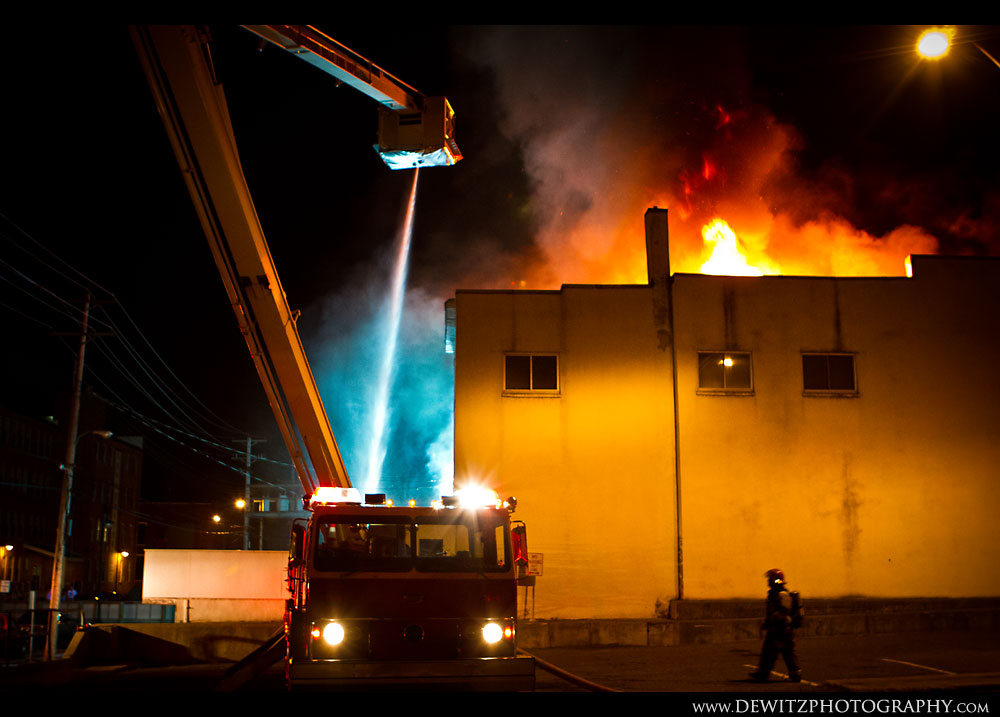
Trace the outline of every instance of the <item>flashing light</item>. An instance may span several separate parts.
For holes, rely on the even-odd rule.
[[[343,626],[335,622],[330,622],[323,628],[322,633],[323,640],[328,644],[332,646],[339,645],[345,639],[345,631]]]
[[[494,644],[500,641],[504,636],[504,630],[499,624],[492,622],[486,624],[482,629],[482,633],[484,641],[490,644]]]
[[[362,497],[359,490],[355,488],[349,488],[326,486],[322,486],[317,488],[310,500],[310,504],[332,504],[343,503],[362,504]]]
[[[444,503],[440,500],[432,500],[431,507],[436,510],[440,510],[444,508]]]
[[[471,486],[469,487],[460,489],[454,492],[462,508],[468,509],[484,507],[501,507],[501,502],[495,490],[477,486]]]
[[[416,506],[416,502],[415,499],[410,499],[408,502],[408,506],[410,507],[414,507]]]
[[[246,505],[246,501],[244,499],[240,498],[235,501],[235,507],[239,509],[243,509]]]

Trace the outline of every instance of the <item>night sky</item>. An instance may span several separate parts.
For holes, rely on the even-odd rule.
[[[1000,71],[969,40],[1000,57],[1000,31],[995,27],[958,27],[959,46],[937,64],[918,60],[912,50],[919,27],[387,28],[322,26],[326,32],[427,95],[446,94],[457,112],[457,141],[466,158],[454,168],[425,170],[420,177],[408,296],[386,471],[396,499],[433,496],[437,461],[446,461],[452,400],[451,358],[443,353],[443,303],[457,288],[556,287],[563,283],[643,281],[642,211],[653,204],[670,208],[674,270],[697,271],[701,249],[700,226],[718,213],[726,217],[749,248],[793,273],[900,273],[902,256],[911,251],[1000,256],[1000,101]],[[94,318],[114,323],[119,337],[99,338],[88,352],[88,384],[132,410],[120,431],[147,435],[146,497],[184,500],[223,498],[242,480],[214,461],[239,462],[204,441],[227,444],[246,431],[268,440],[262,451],[276,461],[287,459],[176,165],[125,26],[56,28],[43,39],[8,37],[3,45],[0,198],[0,320],[5,327],[0,404],[30,415],[50,415],[56,392],[69,390],[74,341],[51,334],[70,331],[86,284],[102,302],[116,297],[157,353],[147,346],[117,305],[102,303]],[[374,152],[376,103],[273,47],[258,52],[256,37],[236,27],[213,27],[213,59],[226,90],[247,180],[292,308],[303,310],[299,327],[350,473],[358,475],[389,266],[411,176],[388,170]],[[159,387],[180,380],[193,393],[172,406]],[[172,440],[135,422],[135,412],[158,422]],[[215,456],[200,460],[180,445],[181,437]],[[126,347],[126,340],[158,373],[149,377]],[[278,467],[268,476],[290,479],[290,469]]]

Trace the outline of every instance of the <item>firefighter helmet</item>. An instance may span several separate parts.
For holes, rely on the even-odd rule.
[[[785,581],[785,576],[782,570],[775,568],[769,570],[765,573],[765,577],[767,578],[769,585],[783,584]]]

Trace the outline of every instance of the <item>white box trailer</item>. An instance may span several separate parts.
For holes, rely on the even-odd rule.
[[[144,603],[176,605],[175,622],[222,622],[227,621],[282,622],[286,597],[287,552],[278,551],[191,550],[149,549],[145,552],[142,599]]]

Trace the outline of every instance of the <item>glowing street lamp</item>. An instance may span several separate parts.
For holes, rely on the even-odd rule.
[[[920,36],[917,43],[917,50],[918,54],[925,58],[934,60],[943,58],[948,53],[954,33],[954,29],[945,27],[936,27],[925,30]]]
[[[926,30],[919,36],[916,48],[917,52],[922,58],[930,60],[938,60],[947,56],[955,35],[955,28],[947,26],[933,27]],[[971,40],[970,44],[974,46],[988,59],[1000,69],[1000,62],[978,43]]]
[[[14,549],[14,545],[9,544],[0,547],[0,558],[3,562],[2,571],[0,574],[4,580],[8,578],[8,564],[10,563],[9,554]]]
[[[114,594],[117,595],[118,588],[121,578],[124,559],[129,556],[129,552],[124,550],[117,553],[117,566],[115,584]]]

